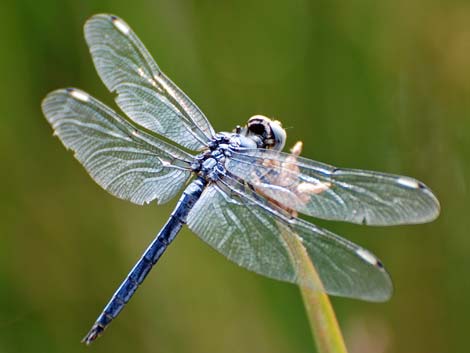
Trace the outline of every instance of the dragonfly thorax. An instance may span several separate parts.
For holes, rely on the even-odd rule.
[[[229,146],[238,147],[239,145],[238,141],[233,133],[218,133],[215,137],[209,144],[208,149],[197,156],[195,158],[191,166],[193,172],[207,180],[214,181],[218,180],[225,172],[225,158],[230,155],[230,150]]]

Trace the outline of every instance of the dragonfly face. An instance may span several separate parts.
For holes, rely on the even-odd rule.
[[[146,204],[155,200],[161,203],[171,200],[190,179],[194,178],[184,191],[168,221],[115,293],[83,341],[91,344],[119,313],[184,224],[202,239],[230,260],[247,269],[272,278],[290,282],[335,295],[373,301],[386,301],[392,293],[392,282],[379,259],[366,249],[296,216],[302,214],[325,219],[372,225],[391,225],[429,222],[439,215],[439,203],[429,188],[413,178],[371,171],[338,168],[300,157],[301,144],[297,143],[290,153],[282,152],[286,139],[286,134],[280,123],[261,116],[252,117],[244,128],[239,127],[232,133],[216,133],[203,113],[161,70],[130,27],[116,16],[102,14],[91,17],[85,25],[85,37],[98,73],[109,90],[117,94],[116,103],[128,118],[123,117],[88,94],[75,88],[53,91],[43,100],[42,109],[55,134],[83,165],[94,180],[112,195],[139,204]],[[292,241],[298,242],[318,273],[322,286],[305,276],[290,245]],[[174,143],[161,140],[161,135]]]
[[[261,148],[272,149],[281,151],[285,145],[287,136],[285,131],[279,121],[273,121],[265,116],[257,115],[250,118],[244,131],[245,135],[253,140],[257,141],[257,148]]]

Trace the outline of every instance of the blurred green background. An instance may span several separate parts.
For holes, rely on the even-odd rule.
[[[1,0],[0,7],[0,352],[193,352],[315,352],[314,346],[297,287],[252,274],[230,263],[185,229],[105,336],[88,348],[79,343],[117,286],[168,217],[174,204],[139,207],[117,199],[100,189],[55,137],[40,110],[41,99],[52,89],[70,86],[80,87],[114,107],[113,99],[97,76],[82,35],[83,24],[90,15],[106,11],[123,17],[133,28],[167,74],[200,106],[218,131],[231,129],[256,113],[280,119],[288,130],[288,145],[303,139],[305,156],[340,166],[379,170],[413,176],[427,183],[441,200],[442,214],[436,222],[424,225],[376,228],[329,222],[315,222],[362,245],[379,255],[394,278],[395,292],[390,302],[379,304],[332,298],[350,353],[411,352],[468,352],[468,329],[470,321],[470,227],[468,186],[470,173],[470,2],[462,1],[295,0],[291,1],[137,1]]]

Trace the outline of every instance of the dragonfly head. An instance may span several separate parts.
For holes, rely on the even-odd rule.
[[[246,126],[243,130],[244,135],[249,138],[254,140],[257,144],[258,148],[262,148],[278,150],[280,151],[284,148],[286,140],[286,132],[279,121],[275,121],[261,115],[255,115],[249,119]]]

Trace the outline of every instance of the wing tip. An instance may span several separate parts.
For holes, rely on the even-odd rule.
[[[432,189],[427,188],[427,190],[432,201],[434,205],[434,209],[435,209],[431,219],[429,220],[431,221],[435,220],[439,215],[441,210],[441,206],[439,201],[435,194],[430,190]]]
[[[57,105],[57,100],[59,96],[65,92],[66,92],[66,89],[61,88],[63,89],[57,89],[50,92],[42,99],[41,104],[41,109],[48,122],[52,124],[53,120],[53,113],[51,109],[55,106]]]
[[[422,218],[413,223],[426,223],[431,222],[437,219],[440,214],[441,210],[441,206],[439,201],[437,197],[430,188],[423,183],[418,180],[418,187],[426,198],[427,209]]]
[[[99,20],[104,19],[108,20],[117,19],[121,19],[116,15],[108,13],[96,13],[98,14],[94,14],[87,19],[86,22],[86,23],[90,22],[94,20]]]
[[[103,21],[110,23],[122,33],[125,35],[129,34],[131,30],[130,27],[123,19],[116,15],[107,13],[101,13],[90,16],[86,21],[84,25],[84,33],[87,43],[92,43],[92,30],[96,34],[93,30],[94,26]]]
[[[49,121],[49,110],[52,105],[57,105],[59,97],[71,97],[75,99],[83,102],[87,102],[92,97],[84,91],[77,88],[71,87],[61,88],[54,90],[50,92],[42,99],[41,104],[41,108],[43,113]]]

